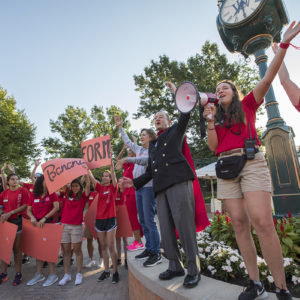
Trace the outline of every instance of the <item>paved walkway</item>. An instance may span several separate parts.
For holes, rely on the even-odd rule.
[[[125,300],[129,299],[128,292],[128,273],[123,264],[119,269],[120,281],[118,284],[111,284],[111,277],[103,282],[97,282],[98,274],[104,269],[90,268],[91,269],[83,268],[84,279],[83,284],[79,286],[75,286],[74,283],[76,272],[75,264],[71,266],[72,281],[65,286],[58,286],[57,282],[53,286],[47,287],[42,287],[42,282],[30,287],[26,286],[26,284],[33,276],[36,270],[35,259],[31,259],[31,263],[23,266],[23,283],[16,287],[12,286],[12,283],[15,273],[14,267],[8,269],[9,280],[5,283],[0,285],[0,299],[11,300],[37,300],[68,299],[77,300],[87,299],[91,300],[95,299],[99,300],[103,299],[108,300]],[[83,244],[84,265],[88,260],[88,255],[85,241]],[[64,273],[63,268],[59,267],[56,270],[60,280]],[[48,275],[48,267],[43,271],[46,276]],[[95,251],[97,246],[95,240],[94,242]],[[98,252],[96,256],[98,259]]]

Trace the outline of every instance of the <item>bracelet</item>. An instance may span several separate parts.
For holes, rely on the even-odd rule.
[[[290,44],[288,43],[280,43],[279,47],[285,49],[287,49],[288,48]]]
[[[215,127],[213,128],[208,128],[208,130],[216,130]]]
[[[45,215],[44,217],[47,222],[47,217]]]

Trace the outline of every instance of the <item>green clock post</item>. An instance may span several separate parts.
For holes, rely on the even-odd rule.
[[[260,76],[263,77],[267,69],[267,56],[264,50],[271,45],[273,41],[280,42],[282,26],[288,23],[288,17],[282,0],[219,0],[219,14],[217,18],[217,27],[222,40],[226,47],[231,52],[240,52],[246,57],[253,54],[256,59],[255,61],[259,68]],[[300,168],[293,139],[294,135],[292,128],[286,125],[280,114],[278,106],[272,86],[265,97],[265,106],[268,118],[267,128],[263,135],[273,186],[273,201],[276,215],[286,215],[289,211],[294,215],[300,214]]]

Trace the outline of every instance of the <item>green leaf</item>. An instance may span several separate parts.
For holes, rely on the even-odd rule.
[[[287,237],[283,238],[282,237],[282,242],[286,245],[291,249],[293,248],[293,243],[292,239],[291,239]]]

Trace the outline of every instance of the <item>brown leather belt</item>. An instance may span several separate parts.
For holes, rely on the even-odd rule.
[[[245,154],[244,148],[236,148],[238,149],[228,150],[230,151],[225,151],[221,153],[219,153],[218,157],[221,157],[234,154]],[[256,149],[255,153],[259,152],[259,148],[257,147],[254,148]]]

